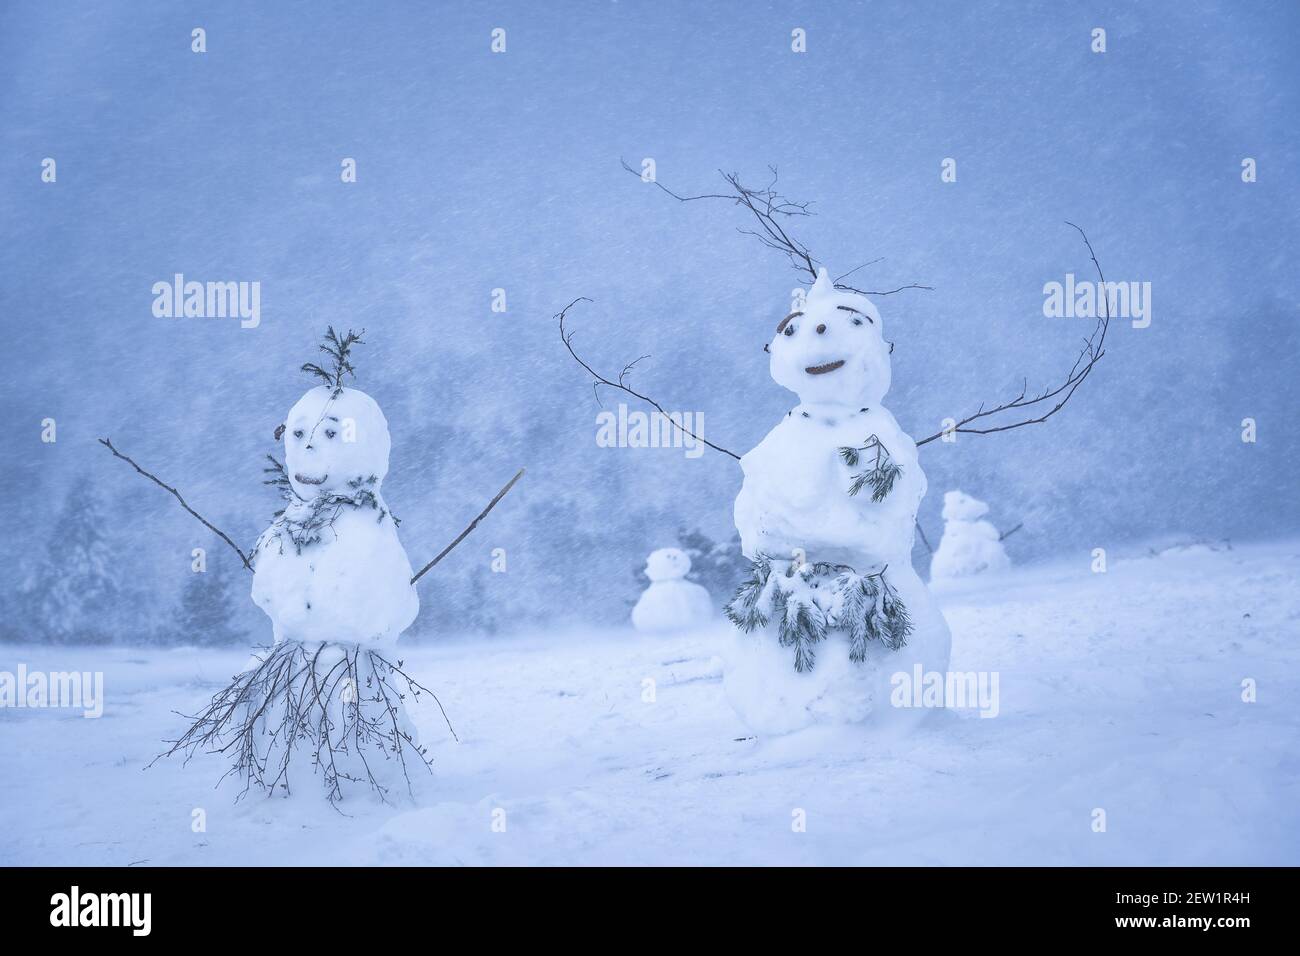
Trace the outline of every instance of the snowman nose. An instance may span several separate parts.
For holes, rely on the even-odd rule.
[[[824,334],[826,330],[825,324],[819,324],[816,328],[816,332],[819,334]]]

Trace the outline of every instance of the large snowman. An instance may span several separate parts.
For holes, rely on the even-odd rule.
[[[948,627],[910,563],[916,513],[927,487],[914,444],[882,403],[891,381],[890,346],[883,337],[880,313],[864,295],[837,290],[823,268],[808,294],[780,323],[769,346],[772,379],[798,396],[799,402],[740,463],[745,477],[733,510],[744,553],[753,563],[753,573],[727,609],[738,628],[723,671],[726,694],[741,718],[759,733],[787,733],[813,724],[869,721],[873,724],[909,723],[920,714],[890,701],[912,702],[912,695],[895,692],[901,681],[912,679],[918,664],[925,673],[946,671],[951,644]]]
[[[942,538],[931,561],[931,579],[936,583],[956,578],[1005,570],[1010,567],[1010,560],[1003,546],[1001,535],[994,525],[983,519],[989,509],[987,504],[957,490],[945,493],[942,514],[945,524]]]

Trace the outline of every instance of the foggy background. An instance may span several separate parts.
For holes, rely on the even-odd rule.
[[[714,4],[118,3],[76,7],[15,1],[0,11],[0,299],[6,343],[0,466],[8,499],[1,528],[3,637],[24,640],[210,641],[232,614],[248,640],[270,638],[235,556],[164,494],[94,443],[102,435],[181,491],[195,508],[249,547],[280,505],[260,473],[276,424],[311,382],[302,372],[325,327],[367,329],[355,383],[384,407],[394,442],[385,495],[416,568],[453,538],[519,466],[529,473],[485,523],[421,583],[420,635],[626,619],[644,556],[690,527],[725,543],[741,472],[730,458],[672,450],[599,448],[590,381],[562,349],[553,314],[579,294],[595,300],[570,314],[579,352],[607,375],[646,353],[631,382],[673,410],[703,413],[705,437],[740,453],[754,446],[796,400],[771,381],[763,348],[802,277],[748,235],[744,211],[720,202],[676,203],[619,167],[653,157],[660,182],[683,193],[717,191],[719,167],[759,186],[778,165],[782,192],[818,213],[790,227],[835,276],[883,255],[851,280],[862,287],[935,286],[876,299],[895,349],[888,407],[916,439],[979,407],[1061,381],[1092,321],[1042,316],[1044,282],[1093,278],[1085,247],[1065,219],[1085,227],[1110,280],[1152,283],[1151,327],[1113,322],[1106,356],[1066,409],[1045,425],[922,448],[930,488],[919,521],[937,545],[942,492],[955,487],[989,502],[1017,562],[1135,546],[1154,537],[1262,539],[1300,531],[1289,434],[1297,407],[1297,172],[1300,10],[1294,3],[957,5],[952,3]],[[154,318],[151,286],[180,272],[189,280],[261,282],[261,327],[241,330],[237,319]],[[211,574],[192,575],[190,552],[206,547]],[[1107,53],[1090,52],[1091,28],[1107,29]],[[342,158],[356,158],[358,182],[340,183]],[[939,182],[943,158],[957,159],[957,183]],[[792,28],[807,30],[808,53],[791,53]],[[1258,420],[1258,443],[1240,441],[1244,417]],[[1258,183],[1241,182],[1242,158],[1258,161]],[[490,572],[491,549],[506,549],[508,572]],[[57,184],[40,181],[42,158],[57,160]],[[192,28],[207,30],[207,53],[190,52]],[[507,52],[489,52],[494,27],[507,30]],[[57,443],[41,443],[42,419],[57,420]],[[506,290],[508,312],[491,312],[492,289]]]

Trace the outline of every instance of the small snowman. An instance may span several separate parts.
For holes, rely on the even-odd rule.
[[[811,289],[779,323],[768,349],[773,380],[798,395],[799,402],[754,449],[740,459],[745,478],[734,508],[735,523],[753,570],[727,608],[738,634],[724,667],[724,690],[740,717],[758,733],[785,733],[817,723],[908,721],[909,711],[890,705],[895,673],[947,671],[951,640],[947,625],[910,563],[916,513],[927,487],[915,446],[882,403],[891,381],[890,344],[884,340],[880,313],[864,295],[836,289],[824,268]]]
[[[662,548],[649,554],[644,572],[651,583],[638,600],[632,612],[632,623],[638,631],[655,632],[680,631],[706,624],[713,616],[713,605],[708,591],[700,585],[685,579],[691,568],[691,558],[682,550],[675,548]]]
[[[275,644],[257,655],[212,701],[168,752],[220,751],[233,757],[232,772],[250,787],[286,795],[304,774],[317,776],[331,804],[353,791],[372,792],[387,801],[404,790],[413,796],[412,770],[432,763],[407,714],[406,701],[428,692],[387,656],[420,610],[411,565],[397,534],[398,521],[385,502],[381,487],[388,471],[391,441],[387,421],[373,397],[343,382],[354,371],[349,358],[361,335],[338,336],[331,327],[321,348],[333,359],[329,369],[310,362],[302,368],[323,381],[296,401],[274,435],[284,443],[284,465],[270,455],[269,483],[279,488],[286,504],[259,538],[249,561],[253,569],[252,598],[271,620]]]
[[[942,538],[931,561],[931,580],[937,582],[989,572],[1003,571],[1011,566],[1003,545],[1001,534],[993,524],[982,519],[989,509],[988,505],[956,489],[945,494],[942,514],[945,524]]]

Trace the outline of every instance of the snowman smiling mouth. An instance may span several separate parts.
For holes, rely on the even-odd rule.
[[[317,485],[321,485],[328,479],[328,474],[325,475],[318,479],[316,478],[311,478],[298,473],[295,473],[294,477],[297,482],[304,484],[316,486]]]
[[[845,360],[837,360],[825,364],[808,367],[804,370],[811,375],[819,375],[828,373],[837,370],[845,364]]]

